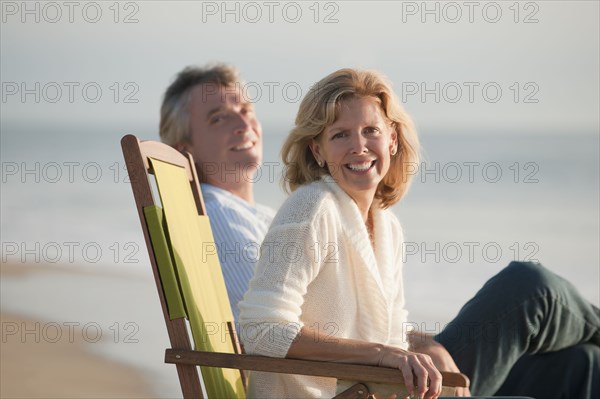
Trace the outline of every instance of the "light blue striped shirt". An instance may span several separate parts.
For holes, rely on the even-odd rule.
[[[272,208],[258,204],[253,205],[228,191],[209,184],[203,183],[201,189],[214,238],[234,318],[237,323],[239,314],[238,305],[247,290],[249,282],[253,275],[260,251],[260,246],[267,232],[275,213]]]

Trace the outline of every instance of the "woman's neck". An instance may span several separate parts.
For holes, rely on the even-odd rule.
[[[370,210],[374,200],[374,195],[368,195],[368,194],[360,198],[353,197],[355,198],[353,198],[358,207],[364,223],[366,224],[368,219],[369,219]]]

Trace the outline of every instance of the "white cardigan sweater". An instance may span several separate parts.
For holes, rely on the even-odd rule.
[[[305,326],[311,331],[325,334],[329,339],[348,338],[393,345],[406,349],[408,345],[405,338],[407,313],[405,309],[402,276],[402,232],[398,221],[391,211],[373,207],[375,249],[371,246],[367,230],[355,202],[336,184],[329,175],[320,180],[298,188],[283,205],[274,219],[261,248],[261,256],[248,290],[240,304],[241,339],[247,353],[284,358],[299,329]],[[271,373],[253,372],[250,376],[249,397],[266,398],[317,398],[335,396],[336,379]]]

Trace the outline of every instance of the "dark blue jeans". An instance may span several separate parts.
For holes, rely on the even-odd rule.
[[[583,299],[575,287],[569,282],[536,263],[514,262],[488,281],[476,295],[462,308],[457,316],[435,339],[447,349],[461,371],[471,379],[471,391],[473,395],[523,395],[541,399],[558,398],[600,398],[600,310]]]

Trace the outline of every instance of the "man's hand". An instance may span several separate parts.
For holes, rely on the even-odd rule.
[[[409,342],[409,351],[414,352],[421,353],[429,355],[437,369],[441,371],[452,372],[461,372],[449,353],[443,345],[434,340],[432,335],[414,331],[407,333],[407,337]],[[471,396],[469,388],[457,388],[457,396]]]

